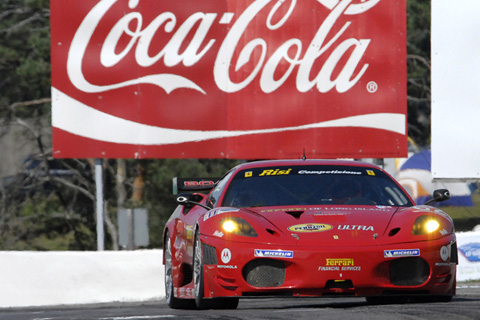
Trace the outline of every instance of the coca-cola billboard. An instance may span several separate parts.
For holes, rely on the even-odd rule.
[[[83,0],[51,0],[53,155],[60,158],[106,157],[111,158],[297,158],[304,153],[310,158],[361,157],[390,157],[405,156],[407,152],[406,113],[406,0]]]

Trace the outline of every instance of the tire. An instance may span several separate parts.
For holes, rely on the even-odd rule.
[[[194,289],[195,299],[195,304],[198,309],[207,309],[207,303],[204,297],[204,277],[203,258],[201,242],[200,238],[200,234],[197,227],[197,230],[195,234],[193,270]]]
[[[192,309],[194,306],[193,301],[188,299],[179,299],[174,296],[174,288],[172,270],[173,263],[172,260],[171,242],[168,231],[165,238],[165,273],[164,271],[165,277],[165,287],[166,301],[169,307],[173,309]]]
[[[218,298],[204,299],[204,279],[203,256],[202,247],[200,239],[200,234],[197,228],[195,235],[194,253],[193,270],[195,301],[196,309],[236,309],[238,305],[239,299],[237,298]]]

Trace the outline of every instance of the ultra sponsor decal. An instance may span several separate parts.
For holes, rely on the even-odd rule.
[[[301,224],[295,225],[288,227],[289,232],[290,231],[297,232],[302,232],[306,233],[311,232],[320,232],[330,230],[333,228],[332,226],[327,224],[321,223],[309,223],[307,224]]]
[[[293,258],[293,251],[277,250],[269,250],[255,249],[254,252],[254,256],[257,257],[265,257],[284,258]]]
[[[416,256],[420,256],[420,249],[398,249],[394,250],[384,250],[384,258],[388,258],[405,257]]]
[[[337,229],[340,230],[348,230],[355,231],[353,230],[362,231],[374,231],[374,227],[373,226],[357,225],[338,225]]]
[[[361,271],[361,266],[359,266],[355,265],[355,262],[353,258],[327,258],[324,266],[319,266],[318,271]]]

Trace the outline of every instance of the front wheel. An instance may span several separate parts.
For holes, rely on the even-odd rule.
[[[165,273],[164,271],[165,277],[165,287],[166,301],[169,307],[175,309],[192,309],[193,305],[192,300],[183,299],[179,299],[174,296],[174,290],[173,277],[172,273],[173,267],[172,257],[171,242],[168,231],[165,238]]]
[[[195,304],[198,309],[205,309],[209,308],[216,309],[236,309],[238,305],[239,299],[237,298],[220,298],[204,299],[204,274],[203,261],[202,246],[198,229],[195,234],[194,253],[193,269],[194,273],[194,282]]]
[[[207,308],[207,304],[204,298],[204,289],[203,260],[202,249],[199,230],[198,232],[198,228],[195,234],[194,253],[193,269],[194,273],[193,278],[194,276],[194,282],[195,304],[198,309],[203,309]]]

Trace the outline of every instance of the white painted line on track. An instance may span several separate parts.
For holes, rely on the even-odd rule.
[[[466,285],[462,285],[464,286],[459,286],[455,287],[458,289],[471,288],[480,288],[480,286],[478,285],[472,286]]]
[[[152,319],[169,318],[173,318],[177,316],[173,315],[153,315],[151,316],[134,316],[116,317],[112,317],[98,318],[98,320],[126,320],[145,319]]]

